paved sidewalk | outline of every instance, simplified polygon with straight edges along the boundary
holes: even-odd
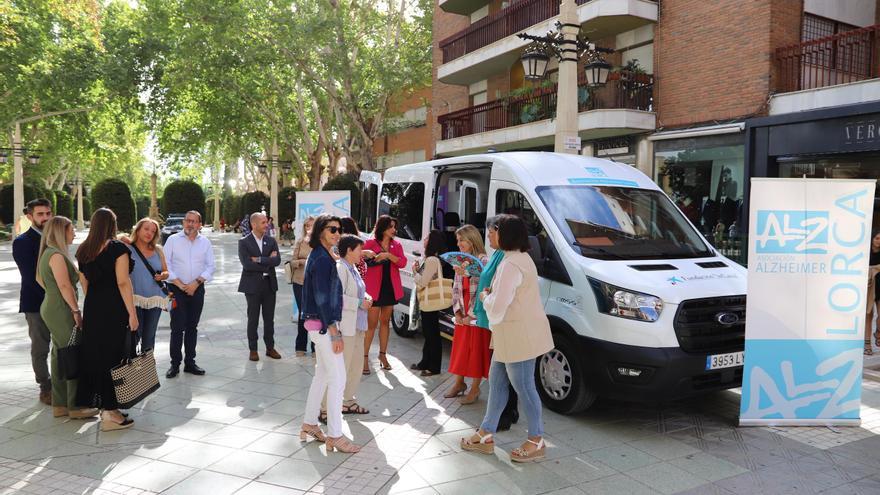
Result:
[[[329,454],[316,442],[301,444],[298,435],[314,363],[311,358],[293,358],[290,286],[283,286],[276,315],[281,361],[248,362],[243,297],[235,292],[239,272],[234,235],[213,236],[218,264],[217,278],[209,287],[196,361],[209,373],[202,378],[186,374],[166,381],[168,318],[163,315],[157,343],[162,388],[130,412],[136,427],[123,431],[98,434],[96,422],[52,418],[51,409],[38,403],[30,363],[25,323],[17,311],[18,279],[7,242],[0,249],[0,493],[263,494],[532,494],[785,493],[880,494],[880,382],[863,383],[862,428],[736,428],[739,392],[731,391],[665,405],[602,402],[588,412],[571,418],[545,411],[549,459],[532,465],[512,465],[506,452],[523,442],[525,422],[498,436],[495,457],[462,452],[457,442],[480,422],[486,398],[467,406],[441,396],[451,381],[449,374],[425,379],[412,374],[407,366],[420,355],[421,338],[405,339],[392,335],[389,351],[394,368],[390,373],[375,369],[361,387],[360,401],[372,414],[346,417],[346,432],[365,448],[358,455]]]

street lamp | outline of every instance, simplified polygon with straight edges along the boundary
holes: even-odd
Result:
[[[549,64],[549,57],[544,49],[537,44],[532,44],[524,50],[521,60],[524,70],[526,80],[540,80],[544,78]]]
[[[576,24],[563,24],[557,21],[556,25],[557,31],[551,32],[544,36],[537,36],[521,33],[517,35],[520,39],[533,41],[525,49],[521,57],[526,79],[531,80],[542,80],[545,76],[551,54],[556,57],[560,63],[570,61],[577,63],[582,56],[587,56],[590,60],[584,67],[585,74],[588,84],[592,87],[605,86],[612,66],[602,58],[600,53],[614,53],[613,49],[597,46],[585,37],[577,34],[574,39],[566,39],[562,32],[563,28],[581,28]]]
[[[3,146],[0,150],[0,164],[6,164],[10,155],[14,157],[27,158],[31,165],[38,165],[41,156],[37,153],[43,150],[29,148],[19,147],[8,148]]]
[[[603,87],[606,83],[612,67],[609,63],[600,57],[596,56],[591,58],[589,62],[585,64],[585,74],[587,85],[590,87]]]
[[[270,216],[277,219],[279,214],[278,197],[278,184],[277,171],[280,165],[285,173],[289,173],[292,168],[292,161],[279,160],[278,146],[277,141],[273,141],[272,147],[269,159],[256,160],[259,169],[261,173],[265,173],[271,166],[271,174],[269,179],[270,191]]]

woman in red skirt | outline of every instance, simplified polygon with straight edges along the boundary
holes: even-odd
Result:
[[[475,326],[476,319],[473,313],[473,308],[478,296],[476,292],[479,282],[479,276],[468,277],[464,268],[457,265],[453,291],[453,308],[455,312],[455,326],[449,371],[456,376],[456,381],[452,388],[444,395],[448,398],[464,395],[467,388],[465,377],[473,378],[472,385],[466,396],[461,399],[461,404],[472,404],[479,398],[481,380],[487,379],[491,362],[490,344],[491,334],[489,330]],[[461,252],[467,253],[479,258],[484,265],[488,261],[482,237],[477,229],[471,225],[465,225],[456,231],[457,244]]]

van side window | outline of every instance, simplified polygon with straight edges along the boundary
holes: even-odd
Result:
[[[518,191],[499,189],[496,195],[496,214],[510,214],[518,216],[524,220],[528,230],[530,249],[529,253],[535,262],[539,275],[546,278],[569,285],[572,283],[546,230],[538,216],[525,196]]]
[[[375,226],[378,197],[378,187],[376,184],[360,183],[361,193],[360,210],[358,218],[358,227],[361,232],[366,233],[372,232]]]
[[[414,240],[421,240],[422,236],[425,187],[423,182],[414,182],[410,183],[383,183],[379,211],[380,215],[385,214],[397,218],[398,222],[397,236],[403,239]]]

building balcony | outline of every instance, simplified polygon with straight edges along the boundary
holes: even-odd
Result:
[[[504,98],[453,112],[438,117],[438,122],[441,126],[441,140],[436,143],[436,153],[447,155],[465,154],[493,147],[499,150],[527,149],[552,145],[554,139],[557,90],[555,86],[536,90],[524,96]],[[590,91],[584,81],[578,86],[579,133],[583,139],[589,140],[654,130],[656,119],[653,110],[653,78],[649,75],[638,75],[627,73],[617,73],[615,79],[608,82],[605,87]]]
[[[531,34],[542,35],[553,29],[553,25],[559,13],[559,0],[523,0],[476,22],[462,31],[440,42],[440,48],[443,53],[443,63],[438,69],[438,79],[443,83],[466,85],[485,79],[494,74],[508,70],[519,57],[522,49],[529,43],[518,38],[514,34],[527,31]],[[591,39],[598,40],[619,34],[658,21],[658,4],[651,0],[577,0],[579,20]]]
[[[463,15],[469,15],[490,3],[490,0],[439,0],[439,7],[446,12]]]
[[[880,65],[877,60],[880,47],[880,25],[874,25],[800,43],[777,49],[775,59],[777,78],[776,93],[770,100],[770,114],[776,114],[810,110],[826,107],[874,101],[880,98]]]

